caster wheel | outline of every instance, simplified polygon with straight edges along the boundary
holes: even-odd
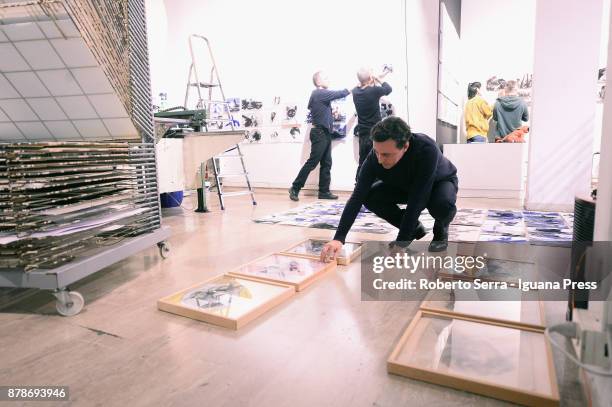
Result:
[[[56,302],[56,308],[59,314],[63,316],[72,316],[76,315],[83,309],[84,305],[84,298],[80,293],[76,292],[67,292],[65,298],[68,299],[64,302],[58,298]]]
[[[168,242],[159,242],[158,245],[160,253],[160,256],[164,259],[168,258],[170,254],[170,246]]]

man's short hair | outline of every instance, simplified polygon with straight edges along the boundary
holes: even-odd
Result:
[[[319,86],[320,77],[322,72],[323,71],[318,71],[314,73],[312,78],[314,86],[317,87]]]
[[[402,149],[411,141],[412,137],[411,129],[405,121],[398,117],[394,116],[390,116],[377,123],[371,130],[370,135],[372,140],[378,142],[383,142],[389,140],[389,139],[394,140],[398,149]]]
[[[510,80],[506,82],[505,86],[504,90],[505,88],[506,93],[508,93],[512,92],[516,90],[516,86],[517,84],[515,80]]]
[[[365,68],[363,68],[363,67],[359,69],[357,73],[357,77],[360,83],[363,85],[369,82],[372,76],[371,69]]]

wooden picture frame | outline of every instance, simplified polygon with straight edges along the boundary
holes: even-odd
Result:
[[[295,289],[291,286],[248,277],[240,277],[224,274],[216,276],[158,300],[157,305],[158,309],[167,312],[230,329],[237,330],[258,317],[295,295]],[[253,299],[236,291],[248,290],[251,296],[259,294],[263,297],[249,305],[247,301],[245,305],[243,299]],[[195,296],[185,299],[188,294],[199,292],[202,298]],[[214,290],[214,285],[221,286],[221,290]],[[197,307],[187,302],[196,301]],[[224,300],[229,296],[229,304]],[[205,306],[198,308],[203,302]],[[202,292],[202,287],[208,292]],[[236,303],[236,297],[241,303]],[[234,308],[232,309],[232,299]]]
[[[420,306],[420,310],[448,315],[452,317],[456,316],[465,317],[485,322],[496,322],[514,326],[535,329],[539,330],[543,332],[546,327],[546,323],[544,311],[544,306],[541,300],[537,299],[513,300],[503,300],[497,301],[485,300],[481,301],[477,300],[451,299],[451,296],[441,290],[436,290],[428,293]],[[524,293],[517,290],[518,294],[534,294],[534,292]]]
[[[293,256],[289,256],[282,254],[272,254],[257,259],[239,267],[227,273],[233,276],[254,278],[265,281],[273,282],[294,287],[295,291],[301,291],[336,268],[336,261],[324,263],[314,259]]]
[[[487,270],[478,270],[475,266],[470,269],[460,273],[444,269],[438,270],[438,277],[442,280],[454,280],[473,281],[476,279],[489,282],[506,282],[509,287],[518,287],[518,282],[519,278],[528,279],[536,277],[536,265],[532,263],[507,260],[491,259],[487,259]],[[521,267],[514,273],[504,272],[505,270],[502,265],[510,266],[512,264],[516,264],[517,267]]]
[[[487,396],[528,406],[551,407],[559,405],[559,394],[550,345],[544,334],[540,330],[511,326],[501,323],[486,323],[467,317],[445,315],[421,310],[415,316],[391,354],[387,362],[387,369],[390,373]],[[510,352],[503,352],[505,346],[507,350],[513,346]],[[543,363],[538,364],[538,357]]]
[[[315,238],[308,238],[292,245],[279,253],[284,255],[291,256],[314,259],[319,259],[320,255],[315,252],[311,253],[302,253],[302,251],[308,251],[311,249],[306,245],[310,242],[325,243],[329,242],[329,239]],[[361,254],[362,247],[362,243],[346,241],[343,246],[341,254],[336,258],[337,264],[345,266],[348,265]],[[357,246],[355,248],[351,246]]]

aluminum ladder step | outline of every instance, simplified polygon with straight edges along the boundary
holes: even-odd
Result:
[[[194,87],[209,88],[218,87],[221,85],[217,83],[208,83],[200,82],[199,84],[197,83],[190,83],[189,85]]]
[[[220,178],[239,177],[243,177],[249,174],[247,173],[249,172],[244,172],[240,173],[222,174],[218,174],[217,177]]]
[[[246,190],[242,191],[224,192],[222,194],[224,197],[229,196],[234,196],[247,195],[252,193],[253,192],[249,190]]]

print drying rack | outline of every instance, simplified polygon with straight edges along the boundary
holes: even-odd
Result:
[[[158,195],[144,1],[43,0],[20,2],[0,0],[0,40],[3,44],[0,69],[3,91],[0,95],[0,239],[0,287],[5,287],[0,298],[23,288],[52,290],[57,299],[56,308],[61,315],[76,315],[84,305],[83,296],[68,289],[73,283],[147,248],[158,246],[162,258],[167,256],[169,248],[165,241],[170,235],[169,229],[162,226]]]

